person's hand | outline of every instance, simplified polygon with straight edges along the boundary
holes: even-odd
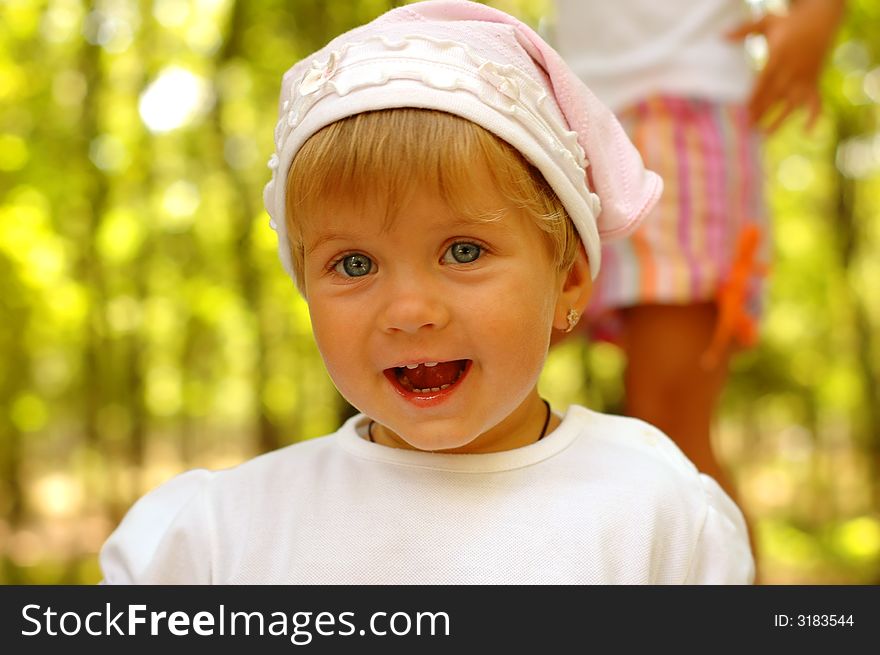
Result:
[[[767,14],[757,19],[745,22],[726,35],[733,40],[741,40],[751,34],[762,34],[766,39],[768,54],[766,64],[758,76],[748,103],[750,118],[754,124],[767,122],[766,133],[773,133],[798,107],[805,106],[808,112],[807,129],[811,128],[820,112],[821,102],[818,84],[823,63],[843,14],[845,0],[800,0],[795,2],[786,15]]]

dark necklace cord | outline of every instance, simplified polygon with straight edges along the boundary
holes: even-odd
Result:
[[[551,408],[549,402],[542,398],[546,408],[546,414],[544,423],[542,428],[541,433],[537,441],[539,441],[544,438],[548,427],[551,415]]]
[[[545,418],[538,441],[544,438],[548,427],[551,415],[551,408],[549,402],[543,399],[542,400],[546,408],[546,414]],[[372,432],[375,422],[371,418],[368,428],[368,437],[370,442],[375,443],[375,441]]]

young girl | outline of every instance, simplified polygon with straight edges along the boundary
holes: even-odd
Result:
[[[329,373],[346,400],[362,411],[332,435],[296,444],[222,472],[192,471],[176,477],[138,501],[100,554],[106,583],[572,584],[579,583],[749,583],[754,569],[741,513],[711,478],[701,475],[665,436],[645,423],[573,406],[560,418],[538,394],[537,383],[553,332],[572,330],[585,307],[600,263],[600,238],[630,231],[658,199],[660,180],[646,169],[615,120],[534,32],[508,15],[475,3],[443,0],[408,5],[339,37],[285,74],[265,201],[279,238],[280,258],[309,304],[314,333]]]

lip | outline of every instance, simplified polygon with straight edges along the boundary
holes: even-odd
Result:
[[[419,407],[431,407],[443,403],[454,393],[459,389],[467,377],[473,362],[468,359],[459,377],[454,384],[445,389],[428,392],[420,392],[411,391],[402,386],[397,378],[395,368],[404,367],[406,364],[386,369],[382,372],[389,381],[393,390],[405,400]],[[422,363],[426,361],[445,361],[443,360],[423,360],[411,361],[407,363]]]

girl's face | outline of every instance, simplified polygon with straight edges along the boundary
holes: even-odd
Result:
[[[334,384],[350,403],[376,421],[372,434],[380,441],[427,451],[480,452],[508,450],[537,440],[546,410],[535,388],[547,354],[552,326],[563,327],[570,302],[561,297],[567,275],[554,267],[544,233],[521,211],[507,206],[495,189],[486,165],[474,171],[481,209],[504,212],[499,220],[481,223],[455,214],[434,190],[417,188],[389,225],[383,208],[374,203],[332,202],[332,209],[303,225],[304,281],[316,341]]]

